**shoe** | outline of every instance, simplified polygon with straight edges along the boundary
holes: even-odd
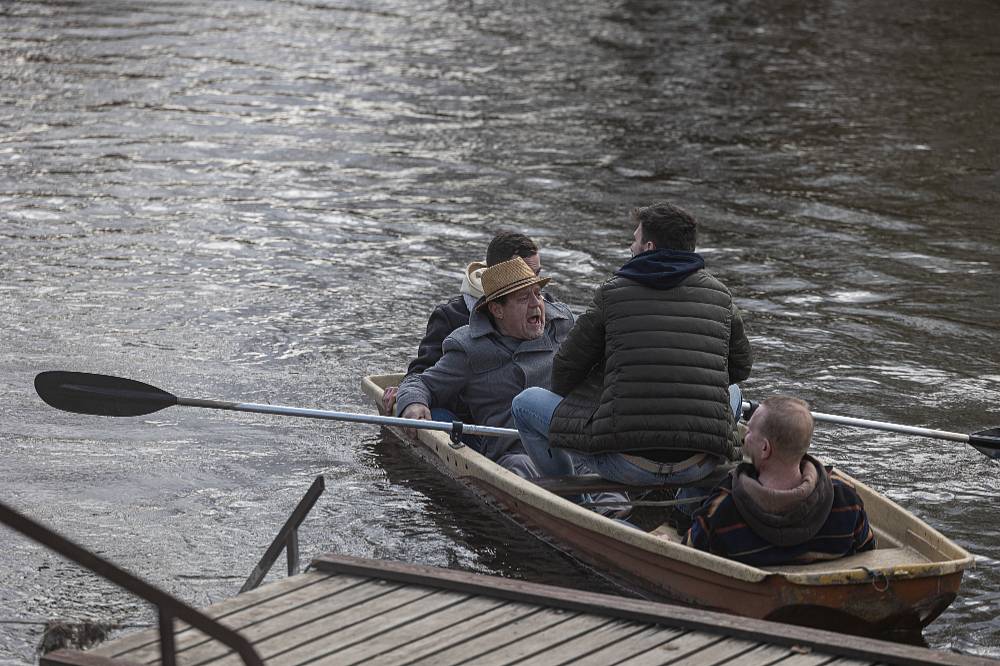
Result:
[[[680,536],[685,536],[691,526],[693,521],[691,517],[681,511],[675,506],[669,506],[665,518],[665,522],[675,529]]]
[[[630,506],[622,509],[606,508],[599,511],[600,515],[613,520],[625,520],[632,514],[633,508]]]
[[[630,503],[628,495],[619,493],[610,493],[602,492],[588,497],[588,501],[598,500],[604,502],[608,502],[617,501],[620,497],[621,506],[614,505],[593,507],[593,510],[600,515],[615,520],[624,520],[630,516],[634,508]]]

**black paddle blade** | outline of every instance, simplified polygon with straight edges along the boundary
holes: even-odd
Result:
[[[61,410],[78,413],[111,416],[136,416],[152,413],[177,404],[176,396],[144,383],[123,378],[97,374],[59,371],[47,371],[37,375],[34,382],[37,393],[49,405]]]
[[[970,444],[975,448],[988,457],[995,459],[1000,460],[1000,427],[999,427],[970,434]]]

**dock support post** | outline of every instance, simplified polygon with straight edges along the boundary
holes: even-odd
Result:
[[[160,608],[159,615],[159,632],[161,659],[162,666],[176,666],[176,651],[174,631],[174,616],[167,608]]]

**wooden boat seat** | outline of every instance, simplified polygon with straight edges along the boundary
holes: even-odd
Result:
[[[760,567],[764,570],[777,573],[801,573],[833,574],[849,569],[857,569],[882,570],[900,568],[917,563],[931,562],[932,560],[913,548],[904,547],[881,530],[876,529],[877,549],[824,562],[818,562],[805,565],[786,565],[771,567]],[[650,534],[674,543],[681,543],[683,537],[669,524],[665,523],[649,532]]]
[[[889,541],[873,550],[824,562],[818,562],[805,565],[786,565],[771,567],[760,567],[766,571],[778,573],[799,573],[834,574],[849,569],[859,569],[881,570],[903,568],[908,565],[933,561],[913,549],[898,546],[895,542]],[[664,524],[650,531],[654,536],[679,544],[683,538],[670,524]]]
[[[596,474],[569,476],[541,477],[532,480],[536,485],[557,495],[563,496],[596,492],[626,492],[630,493],[669,489],[691,486],[703,487],[708,486],[714,487],[727,476],[737,463],[727,463],[720,466],[709,476],[692,483],[647,485],[625,485],[604,479]]]
[[[808,572],[812,574],[837,573],[847,569],[855,569],[860,568],[874,570],[889,570],[919,563],[925,563],[930,561],[915,550],[907,548],[893,547],[889,548],[880,548],[824,562],[818,562],[806,565],[786,565],[774,567],[761,567],[765,570],[773,572],[788,573]]]

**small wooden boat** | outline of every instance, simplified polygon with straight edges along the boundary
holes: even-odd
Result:
[[[419,429],[417,441],[390,427],[402,440],[419,444],[413,450],[547,542],[623,586],[647,598],[670,601],[747,616],[864,635],[913,634],[934,620],[956,598],[964,570],[973,564],[973,556],[922,521],[867,486],[852,479],[863,500],[878,541],[877,549],[836,560],[806,565],[761,568],[745,565],[684,546],[673,528],[665,524],[647,531],[638,530],[579,506],[530,481],[524,480],[467,447],[453,448],[447,433]],[[381,411],[383,388],[399,384],[403,375],[366,376],[361,385]]]

